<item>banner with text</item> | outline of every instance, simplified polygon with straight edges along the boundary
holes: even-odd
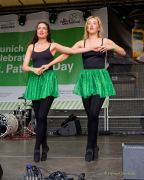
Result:
[[[18,16],[13,14],[11,15],[0,16],[0,78],[0,101],[18,101],[18,97],[23,95],[28,78],[28,73],[24,73],[22,70],[22,65],[26,50],[28,44],[31,40],[33,38],[34,32],[37,22],[41,21],[45,21],[49,23],[49,12],[40,12],[38,13],[27,14],[27,18],[26,22],[24,26],[20,26],[18,22]],[[84,28],[84,24],[85,22],[83,18],[83,12],[78,10],[73,10],[69,11],[58,13],[58,17],[55,23],[50,25],[52,37],[52,40],[63,45],[71,47],[75,43],[83,38]],[[63,62],[58,64],[54,65],[54,69],[58,77],[60,93],[60,97],[58,99],[75,99],[80,98],[72,94],[72,90],[73,88],[79,73],[82,67],[81,55],[73,55]],[[107,8],[102,8],[100,9],[96,9],[91,11],[92,15],[99,16],[102,20],[104,28],[105,33],[105,37],[107,37],[108,31],[107,12]]]

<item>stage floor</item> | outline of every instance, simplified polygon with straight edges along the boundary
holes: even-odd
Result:
[[[90,162],[85,162],[84,158],[85,152],[86,140],[87,136],[71,137],[64,137],[48,136],[47,140],[50,148],[48,155],[48,160],[44,162],[34,163],[33,158],[33,150],[35,139],[35,137],[28,139],[23,139],[25,140],[19,139],[0,139],[0,163],[2,166],[4,172],[2,180],[22,180],[22,179],[26,172],[26,165],[30,163],[30,164],[35,165],[40,168],[44,168],[42,171],[46,177],[51,173],[56,171],[60,171],[65,172],[69,174],[76,174],[85,173],[86,180],[121,180],[123,175],[122,168],[122,143],[144,143],[144,135],[128,135],[130,136],[122,135],[107,135],[105,136],[99,136],[98,140],[98,144],[100,149],[99,154],[99,160]]]

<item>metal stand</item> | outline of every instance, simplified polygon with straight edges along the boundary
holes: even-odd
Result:
[[[28,112],[29,114],[27,107],[30,106],[27,102],[25,98],[21,97],[17,98],[19,99],[23,99],[24,100],[23,107],[24,105],[24,109],[23,109],[19,107],[18,108],[16,115],[17,119],[18,117],[20,128],[19,128],[20,130],[16,133],[18,134],[20,138],[29,138],[36,134],[32,128],[26,126],[26,120],[28,116]]]

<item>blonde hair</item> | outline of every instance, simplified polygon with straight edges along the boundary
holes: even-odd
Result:
[[[98,16],[89,16],[86,21],[84,28],[84,37],[82,38],[86,39],[90,36],[89,35],[87,31],[87,26],[88,22],[90,19],[94,19],[97,20],[99,26],[99,30],[97,35],[98,35],[99,38],[101,38],[104,31],[103,28],[102,22]]]

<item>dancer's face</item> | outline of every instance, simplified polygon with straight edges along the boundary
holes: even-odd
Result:
[[[94,18],[92,18],[88,20],[87,25],[87,30],[88,34],[95,34],[99,31],[99,27],[98,20]]]
[[[43,39],[47,38],[48,34],[48,29],[46,24],[42,23],[40,23],[37,28],[37,34],[38,38],[42,38]]]

